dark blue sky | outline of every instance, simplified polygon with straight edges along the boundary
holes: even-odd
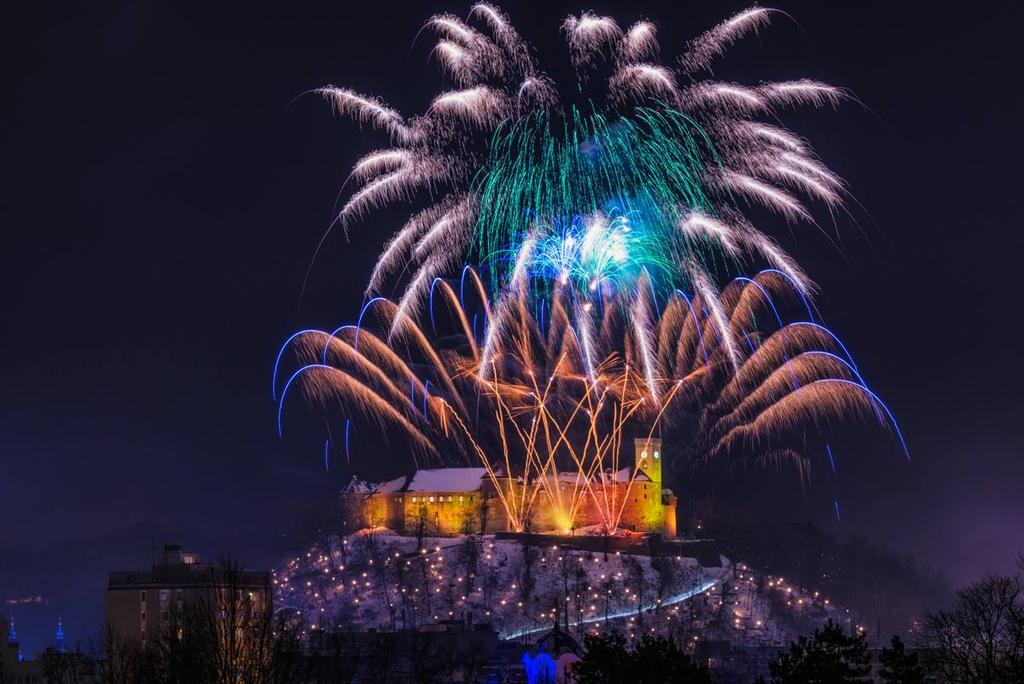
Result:
[[[378,140],[333,117],[322,101],[294,96],[329,81],[379,93],[406,113],[420,111],[439,82],[424,41],[410,48],[417,29],[432,11],[466,12],[468,5],[375,3],[176,3],[145,1],[55,5],[20,3],[4,12],[3,180],[0,201],[3,331],[0,342],[0,610],[14,614],[28,649],[42,648],[61,614],[70,643],[100,630],[106,570],[147,565],[153,542],[177,541],[211,556],[231,552],[251,566],[268,566],[306,539],[343,475],[323,473],[321,457],[304,438],[278,441],[268,379],[278,344],[297,327],[329,326],[355,318],[373,257],[398,220],[387,214],[327,243],[302,306],[297,308],[301,280],[352,160]],[[792,482],[765,474],[759,499],[797,501],[783,513],[808,517],[840,533],[860,533],[906,550],[959,584],[987,571],[1009,569],[1024,543],[1024,459],[1019,272],[1024,235],[1020,229],[1021,97],[1014,10],[981,4],[783,2],[798,24],[785,20],[737,49],[719,75],[738,80],[810,76],[851,88],[868,107],[786,117],[846,179],[867,211],[855,214],[865,232],[841,219],[842,253],[808,230],[782,236],[822,287],[819,308],[856,355],[860,368],[901,419],[914,459],[908,467],[883,432],[836,448],[844,466],[842,526]],[[566,55],[556,27],[567,12],[590,8],[628,23],[639,17],[637,2],[503,4],[548,64],[562,64]],[[664,55],[742,4],[648,2],[642,13],[660,24]],[[47,601],[40,607],[12,606],[5,601],[37,593]],[[357,445],[364,457],[387,450],[364,436]]]

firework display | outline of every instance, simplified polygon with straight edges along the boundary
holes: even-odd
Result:
[[[840,204],[844,186],[797,134],[757,118],[792,105],[833,106],[846,96],[841,89],[807,79],[751,86],[701,79],[712,62],[734,41],[769,24],[773,10],[755,7],[740,13],[691,41],[673,69],[652,62],[659,51],[652,22],[642,21],[623,31],[613,19],[586,13],[566,19],[564,26],[581,88],[588,87],[585,105],[564,100],[505,15],[488,4],[476,4],[466,23],[453,15],[433,16],[425,27],[441,37],[432,53],[459,88],[440,93],[421,116],[405,117],[375,98],[330,85],[319,90],[340,113],[389,133],[393,144],[358,159],[350,178],[359,185],[336,218],[346,229],[375,209],[395,202],[427,198],[427,207],[411,216],[388,243],[373,270],[367,293],[372,296],[399,286],[401,310],[415,316],[434,278],[460,266],[464,256],[476,263],[491,263],[490,284],[496,289],[508,284],[516,254],[533,239],[545,244],[579,221],[598,221],[609,212],[639,220],[658,250],[623,250],[612,271],[622,271],[622,262],[663,272],[658,285],[687,287],[699,275],[713,281],[714,266],[753,257],[787,273],[807,292],[812,282],[773,240],[742,216],[742,206],[761,206],[789,221],[813,221],[802,197],[834,207]],[[593,292],[612,276],[598,259],[581,272],[568,272]],[[537,267],[544,270],[550,250],[541,250]],[[599,84],[597,66],[606,67]]]
[[[488,4],[476,4],[465,21],[449,14],[432,17],[425,26],[439,37],[432,54],[457,86],[436,96],[423,115],[407,118],[375,98],[332,85],[319,90],[338,112],[386,133],[391,143],[357,160],[349,180],[358,184],[336,219],[347,230],[377,208],[410,201],[417,208],[386,244],[370,276],[366,303],[356,324],[331,331],[300,330],[287,341],[275,366],[274,389],[280,429],[285,405],[294,387],[334,418],[356,419],[405,434],[419,464],[484,466],[513,529],[522,530],[536,501],[544,500],[570,528],[582,507],[599,510],[604,531],[618,530],[622,507],[599,486],[616,471],[624,439],[667,434],[685,451],[684,463],[786,462],[808,471],[808,430],[819,433],[861,415],[891,428],[906,451],[890,411],[870,389],[839,339],[817,320],[809,302],[814,283],[772,237],[756,226],[750,210],[783,223],[814,223],[810,202],[832,211],[842,205],[844,186],[801,137],[766,118],[791,105],[834,106],[848,96],[839,88],[806,79],[749,86],[704,79],[711,65],[733,42],[768,25],[774,11],[754,6],[693,39],[672,67],[659,64],[655,25],[643,20],[624,30],[613,19],[584,12],[563,24],[581,97],[564,97],[503,13]],[[737,275],[752,263],[763,269],[750,278]]]
[[[682,434],[691,460],[732,461],[736,454],[754,453],[760,462],[785,460],[804,470],[808,457],[789,436],[798,427],[826,427],[859,414],[899,431],[887,408],[864,382],[854,362],[836,336],[812,318],[812,310],[788,276],[774,269],[733,281],[720,292],[674,293],[659,312],[653,289],[642,279],[634,296],[609,299],[600,308],[578,305],[568,284],[538,302],[524,287],[492,304],[482,278],[468,268],[460,281],[435,280],[424,324],[402,314],[399,303],[377,297],[367,304],[358,324],[330,332],[309,330],[296,333],[285,347],[300,363],[290,376],[279,368],[274,376],[281,421],[290,390],[299,386],[312,403],[407,433],[422,465],[484,465],[513,529],[520,529],[538,497],[557,510],[570,528],[582,505],[604,511],[603,526],[615,530],[623,505],[600,499],[606,490],[592,485],[617,470],[624,435]],[[569,472],[573,485],[567,493],[558,485]],[[786,321],[783,311],[800,312],[796,320]]]

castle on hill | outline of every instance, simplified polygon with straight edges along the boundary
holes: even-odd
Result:
[[[505,531],[519,531],[505,513],[500,494],[485,467],[425,469],[384,482],[368,483],[355,476],[341,493],[342,520],[348,528],[385,527],[404,535],[447,536],[478,532],[490,534]],[[634,439],[635,463],[616,472],[596,473],[587,484],[575,471],[559,473],[555,483],[544,483],[545,491],[533,497],[528,526],[532,531],[565,534],[581,529],[601,526],[607,518],[607,510],[620,511],[618,529],[641,533],[657,533],[668,539],[676,536],[676,498],[670,489],[663,488],[661,439]],[[499,472],[496,477],[502,493],[522,492],[524,486],[538,486]],[[568,501],[583,487],[588,488],[572,520],[554,500]],[[557,497],[551,489],[558,486]]]

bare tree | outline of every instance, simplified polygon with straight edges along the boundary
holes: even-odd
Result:
[[[419,684],[433,684],[440,681],[447,681],[456,668],[454,653],[450,648],[445,648],[445,640],[434,638],[432,634],[419,631],[409,633],[409,643],[405,644],[405,654],[409,671],[409,681]]]
[[[956,604],[951,610],[932,613],[927,616],[922,634],[922,645],[928,649],[928,662],[943,682],[1024,682],[1024,578],[1019,574],[1015,576],[989,576],[958,591]]]
[[[417,541],[416,551],[418,551],[423,548],[424,540],[428,533],[428,529],[430,524],[429,511],[425,505],[421,505],[418,510],[414,528],[414,535]]]
[[[158,667],[156,648],[148,646],[138,638],[123,634],[108,624],[101,636],[91,640],[86,649],[89,657],[96,665],[96,680],[108,684],[135,684],[147,681],[156,681],[156,674]]]
[[[645,570],[642,563],[638,560],[636,556],[631,555],[624,558],[624,564],[629,574],[632,581],[636,587],[635,593],[637,602],[637,625],[643,626],[643,601],[645,581]]]
[[[481,540],[472,534],[466,534],[458,550],[458,566],[461,570],[464,576],[464,593],[467,597],[472,593],[477,575],[480,555],[480,548]]]
[[[254,575],[240,569],[232,560],[225,560],[219,565],[201,570],[196,576],[196,585],[189,590],[188,600],[171,607],[156,634],[148,635],[143,645],[109,632],[106,642],[107,658],[110,662],[108,680],[127,683],[139,681],[171,684],[200,681],[213,683],[236,684],[241,681],[257,684],[275,681],[274,642],[275,638],[269,581],[265,574]]]
[[[533,522],[532,515],[528,512],[525,521],[523,533],[520,543],[521,557],[519,584],[520,597],[523,603],[527,605],[535,584],[534,567],[539,553],[533,533]]]
[[[90,660],[81,651],[67,652],[62,652],[52,648],[48,648],[40,655],[45,681],[49,684],[87,684],[93,681],[94,669]]]
[[[481,492],[480,499],[480,504],[477,510],[479,518],[479,526],[480,534],[483,535],[487,533],[487,528],[489,519],[490,507],[489,497],[485,493]]]

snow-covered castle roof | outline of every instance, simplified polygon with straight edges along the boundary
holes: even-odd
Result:
[[[344,489],[342,493],[355,494],[392,494],[404,492],[428,492],[447,493],[479,491],[487,474],[487,469],[482,467],[422,469],[415,472],[412,476],[404,475],[394,479],[377,483],[367,482],[355,475]],[[631,467],[627,467],[615,472],[607,471],[608,482],[627,483],[632,480],[639,481],[650,481],[646,474]],[[579,476],[576,472],[559,472],[558,480],[564,482],[575,482]],[[601,481],[601,474],[596,474],[591,477],[593,482],[597,483]],[[503,471],[499,470],[495,473],[499,478],[503,476]]]
[[[405,491],[422,492],[450,492],[473,491],[480,489],[482,484],[482,479],[487,475],[487,469],[482,467],[469,467],[467,468],[449,468],[425,470],[418,470],[407,487]]]
[[[412,477],[404,475],[394,479],[378,483],[367,482],[355,475],[342,492],[370,494],[375,493],[390,494],[402,492],[454,492],[477,491],[482,487],[482,480],[487,474],[487,469],[482,467],[448,468],[418,470]]]

